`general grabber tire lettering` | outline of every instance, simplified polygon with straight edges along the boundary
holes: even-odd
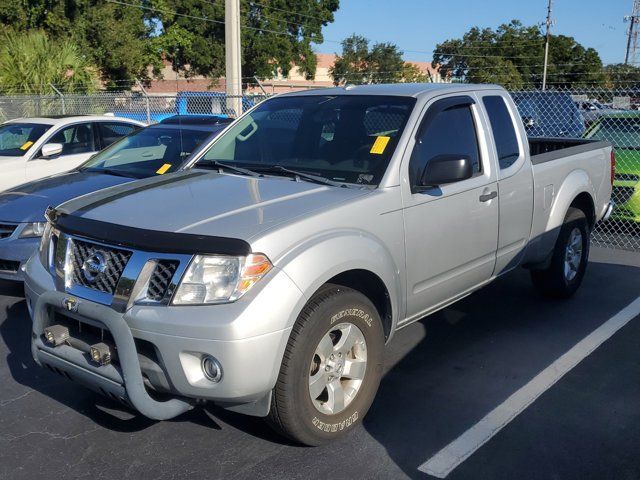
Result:
[[[327,285],[314,295],[301,312],[294,326],[287,345],[276,385],[273,390],[271,410],[267,419],[273,428],[296,442],[311,446],[325,444],[350,432],[360,423],[370,407],[378,389],[382,373],[384,350],[384,336],[380,316],[371,301],[364,295],[350,288],[336,285]]]
[[[531,278],[536,289],[546,297],[558,299],[568,298],[574,294],[581,284],[587,268],[590,242],[589,235],[589,224],[583,211],[575,208],[569,208],[556,242],[549,267],[543,270],[531,270]]]

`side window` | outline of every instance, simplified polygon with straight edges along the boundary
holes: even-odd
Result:
[[[97,125],[100,135],[102,148],[105,148],[121,138],[131,133],[138,128],[134,125],[125,123],[113,122],[99,122]]]
[[[96,151],[92,123],[86,123],[69,126],[63,129],[54,134],[52,138],[48,140],[48,143],[59,143],[63,145],[62,155],[69,155],[85,153]]]
[[[505,169],[511,166],[520,156],[520,150],[514,125],[503,96],[484,96],[483,101],[484,105],[488,114],[499,161],[500,168]]]
[[[416,141],[410,162],[410,177],[413,183],[421,178],[428,161],[440,155],[456,155],[467,156],[471,159],[474,174],[481,172],[481,167],[476,129],[470,106],[466,105],[460,105],[439,112],[420,134]]]

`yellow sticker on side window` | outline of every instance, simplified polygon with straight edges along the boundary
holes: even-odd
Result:
[[[391,138],[387,136],[378,136],[372,147],[371,146],[370,154],[377,154],[379,155],[384,153],[385,149]]]
[[[164,174],[170,169],[172,165],[170,164],[164,164],[155,172],[160,175]]]
[[[27,141],[19,148],[24,151],[25,151],[30,148],[33,144],[35,142],[31,141]]]

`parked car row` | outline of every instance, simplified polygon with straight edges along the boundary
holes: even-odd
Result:
[[[277,431],[307,446],[327,443],[352,430],[363,419],[375,397],[383,369],[384,347],[396,330],[454,302],[518,266],[529,268],[534,286],[546,297],[569,298],[580,286],[588,263],[589,234],[595,222],[610,216],[613,166],[611,144],[593,139],[529,138],[511,95],[500,87],[450,84],[360,86],[292,93],[266,100],[229,125],[210,124],[206,117],[170,120],[135,131],[71,171],[15,188],[0,195],[0,258],[8,257],[14,278],[23,278],[28,308],[33,320],[31,347],[36,363],[160,420],[174,417],[207,400],[234,411],[266,418]],[[548,120],[532,107],[530,131]],[[520,105],[535,105],[535,97],[519,96]]]
[[[50,206],[54,206],[76,197],[135,180],[176,171],[184,167],[189,156],[203,143],[215,137],[232,120],[215,116],[172,116],[157,124],[145,128],[138,122],[126,120],[115,120],[108,117],[71,117],[52,119],[15,120],[0,127],[0,137],[5,147],[2,151],[8,156],[15,153],[27,152],[13,162],[0,161],[2,165],[7,165],[7,176],[2,176],[3,185],[23,184],[0,192],[0,279],[23,280],[21,267],[37,248],[46,225],[45,210]],[[79,148],[78,133],[84,129],[90,134],[99,133],[94,142]],[[56,154],[52,153],[41,160],[40,150],[54,149],[51,145],[62,145]],[[43,179],[25,183],[17,162],[28,172],[27,177]],[[37,125],[49,125],[48,120],[54,121],[51,133]],[[96,145],[108,146],[99,153],[94,152]],[[30,133],[39,131],[40,138]],[[46,166],[36,169],[44,161]],[[64,150],[70,145],[73,150]],[[16,145],[27,145],[24,149]],[[61,141],[53,144],[52,139]]]

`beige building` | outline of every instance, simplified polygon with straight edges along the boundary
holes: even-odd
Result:
[[[271,79],[261,81],[259,85],[257,81],[250,79],[246,79],[248,93],[266,93],[270,94],[314,88],[324,88],[333,86],[333,81],[329,73],[330,68],[334,65],[336,58],[335,54],[318,53],[316,73],[314,80],[307,80],[298,67],[294,66],[287,76],[280,74]],[[163,80],[153,80],[150,86],[146,89],[149,94],[159,95],[173,93],[180,91],[225,91],[225,78],[214,80],[200,76],[187,78],[180,74],[176,75],[171,66],[170,62],[165,62],[162,72]],[[447,80],[442,78],[437,68],[432,67],[431,62],[408,62],[415,65],[431,82],[440,83]]]

